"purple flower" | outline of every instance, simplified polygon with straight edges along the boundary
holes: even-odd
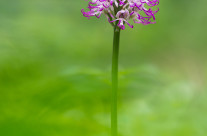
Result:
[[[159,4],[159,0],[92,0],[92,2],[89,2],[88,7],[89,11],[85,11],[83,8],[81,11],[83,14],[83,16],[88,17],[86,18],[90,19],[90,17],[95,16],[98,18],[103,14],[108,18],[109,24],[110,22],[113,26],[117,26],[123,30],[125,29],[125,26],[124,25],[126,24],[132,28],[133,28],[133,25],[129,25],[131,24],[128,22],[131,18],[134,22],[135,23],[140,23],[144,25],[152,24],[156,23],[155,20],[155,14],[158,12],[159,8],[156,10],[152,10],[151,6],[152,7],[156,6]]]

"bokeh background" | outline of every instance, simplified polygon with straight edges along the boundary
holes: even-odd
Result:
[[[103,15],[100,19],[93,18],[89,20],[83,17],[80,10],[87,7],[87,1],[79,0],[0,0],[0,136],[110,136],[110,93],[111,83],[110,79],[112,50],[113,30]],[[159,6],[160,10],[157,16],[157,24],[145,26],[136,24],[134,29],[128,28],[121,32],[119,84],[118,109],[119,136],[207,136],[207,88],[206,84],[207,74],[207,7],[207,0],[161,0]]]

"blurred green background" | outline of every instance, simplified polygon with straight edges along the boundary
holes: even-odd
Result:
[[[86,7],[88,2],[80,0],[0,0],[0,136],[110,136],[110,90],[111,86],[110,75],[112,50],[113,30],[103,15],[100,19],[93,18],[89,20],[83,17],[80,10]],[[161,0],[159,6],[160,10],[157,16],[157,24],[145,26],[136,24],[134,29],[128,28],[121,32],[119,84],[118,109],[119,136],[207,136],[207,95],[206,91],[207,67],[207,7],[207,1],[203,0],[190,1],[186,0]]]

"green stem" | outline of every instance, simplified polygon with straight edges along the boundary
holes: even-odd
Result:
[[[113,136],[117,136],[117,99],[118,83],[118,65],[119,49],[120,32],[120,28],[116,27],[114,29],[113,50],[112,67],[112,94],[111,111],[111,135]]]

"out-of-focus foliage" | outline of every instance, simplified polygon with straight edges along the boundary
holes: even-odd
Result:
[[[79,11],[87,6],[87,2],[79,0],[0,0],[0,136],[110,136],[110,73],[113,31],[105,18],[86,20]],[[160,10],[157,16],[157,24],[148,26],[136,25],[134,29],[129,28],[121,32],[119,91],[119,136],[206,136],[207,132],[207,96],[206,92],[207,64],[206,60],[207,56],[207,12],[205,0],[190,1],[184,0],[160,0]]]

